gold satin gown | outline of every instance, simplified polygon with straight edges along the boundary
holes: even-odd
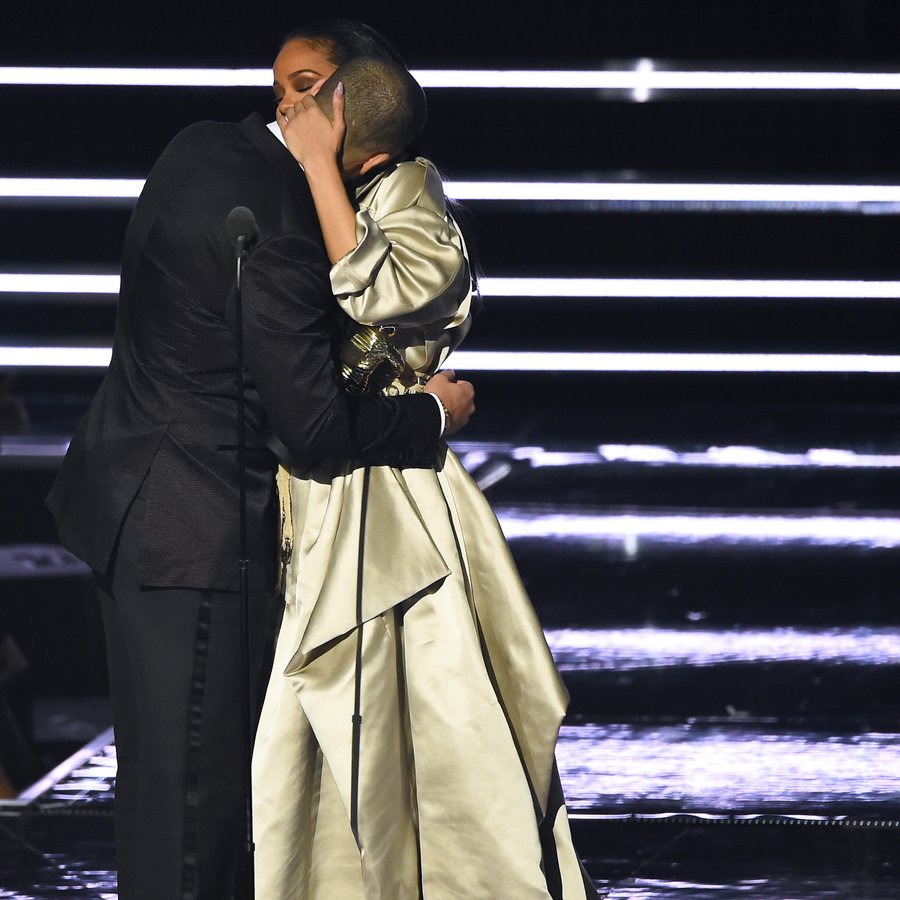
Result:
[[[284,616],[254,752],[253,776],[257,898],[268,900],[579,900],[597,896],[574,851],[554,758],[555,743],[568,698],[498,523],[486,500],[451,450],[445,449],[435,470],[362,467],[282,474],[281,487],[292,524],[293,553],[287,575]],[[439,176],[429,162],[419,159],[375,180],[359,194],[358,247],[334,267],[331,280],[339,303],[357,322],[397,325],[397,344],[417,372],[433,373],[467,332],[469,322],[470,280],[463,242],[446,211]]]

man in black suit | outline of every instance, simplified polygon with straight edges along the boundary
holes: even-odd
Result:
[[[240,850],[244,807],[241,714],[241,672],[235,351],[231,318],[234,254],[223,226],[231,208],[242,204],[254,211],[260,234],[243,272],[243,322],[247,384],[247,484],[252,664],[259,670],[277,570],[273,478],[276,461],[262,437],[270,427],[296,461],[358,460],[362,463],[413,466],[433,465],[443,424],[441,408],[431,396],[353,399],[337,387],[332,352],[341,314],[329,288],[329,268],[305,176],[257,115],[237,125],[202,122],[178,134],[153,168],[132,217],[125,240],[116,335],[110,369],[76,435],[48,500],[64,545],[97,572],[106,626],[119,765],[117,788],[117,849],[121,900],[227,900]],[[473,411],[471,386],[442,374],[429,384],[459,427]]]

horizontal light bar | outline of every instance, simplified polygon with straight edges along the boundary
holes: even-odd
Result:
[[[671,299],[687,298],[786,299],[900,299],[900,281],[769,279],[581,278],[542,278],[486,277],[479,280],[480,292],[486,297],[515,298],[648,298]],[[118,294],[118,279],[117,275],[0,273],[0,293],[69,293]]]
[[[853,205],[869,203],[900,203],[900,185],[779,184],[729,183],[560,182],[447,181],[445,187],[448,195],[459,200],[574,202],[689,203],[771,204],[776,205]]]
[[[665,71],[641,67],[628,69],[583,71],[557,70],[552,71],[516,70],[422,70],[413,72],[423,87],[435,88],[552,89],[616,90],[633,92],[638,95],[661,90],[694,91],[722,90],[757,91],[900,91],[900,73],[831,72],[819,71],[792,72],[756,71]]]
[[[598,447],[597,462],[624,462],[635,464],[714,468],[797,468],[888,469],[900,468],[900,454],[865,454],[843,449],[814,448],[802,453],[788,453],[747,446],[711,447],[704,451],[680,452],[671,448],[649,445],[607,445]],[[558,454],[535,449],[528,457],[534,467],[567,464],[556,459]],[[522,448],[512,453],[517,458],[532,448]]]
[[[68,450],[69,443],[68,439],[45,436],[41,437],[33,436],[7,435],[0,437],[0,461],[21,459],[32,460],[38,459],[57,460],[62,458]]]
[[[48,274],[0,273],[0,293],[83,294],[118,294],[120,280],[118,275],[81,274]]]
[[[463,440],[450,442],[470,471],[492,460],[526,461],[533,468],[557,468],[624,463],[635,465],[702,468],[742,468],[887,469],[900,468],[900,454],[857,453],[851,450],[832,448],[812,448],[804,452],[791,453],[750,446],[726,446],[686,452],[660,445],[626,444],[601,444],[595,451],[583,450],[563,451],[546,449],[536,446],[520,446]]]
[[[471,441],[463,439],[450,441],[450,445],[460,457],[465,467],[472,472],[490,462],[496,463],[508,460],[527,462],[531,468],[555,468],[597,466],[613,463],[654,466],[714,468],[770,468],[889,469],[900,468],[900,454],[861,453],[840,448],[812,448],[802,452],[784,452],[750,446],[710,447],[704,450],[684,451],[661,445],[629,444],[602,444],[595,449],[563,450],[548,450],[539,446],[519,446],[503,442]]]
[[[484,277],[478,282],[483,296],[526,298],[667,298],[832,299],[900,299],[900,281],[765,279],[567,278]]]
[[[0,178],[0,198],[12,198],[35,199],[44,198],[59,199],[72,198],[101,200],[106,199],[134,199],[138,197],[144,185],[144,179],[61,178]]]
[[[636,99],[646,99],[649,92],[664,90],[689,91],[900,91],[900,72],[759,71],[723,71],[719,70],[667,71],[641,65],[635,68],[600,70],[494,70],[413,69],[412,73],[424,88],[560,90],[619,90],[633,92]],[[248,87],[271,88],[272,69],[89,67],[0,67],[0,84],[15,85],[177,87]]]
[[[142,87],[272,87],[272,69],[180,68],[94,67],[0,67],[0,84],[13,85],[84,86]]]
[[[841,209],[863,206],[900,206],[900,185],[704,183],[598,182],[557,182],[447,181],[444,186],[449,196],[467,201],[548,202],[591,204],[640,204],[711,205],[724,204],[737,207],[764,207],[784,209],[804,208]],[[144,183],[141,179],[65,178],[0,178],[0,199],[60,199],[117,200],[138,198]]]
[[[0,346],[0,367],[11,368],[107,368],[111,358],[111,347],[36,347]]]
[[[447,365],[462,372],[495,371],[522,372],[546,372],[721,373],[812,373],[893,374],[900,373],[900,356],[849,354],[684,353],[633,353],[573,352],[455,351]]]
[[[509,540],[532,538],[623,540],[627,542],[642,539],[651,539],[687,543],[715,541],[729,543],[799,543],[821,545],[862,545],[881,548],[900,547],[900,519],[874,516],[868,517],[693,514],[529,514],[519,510],[500,508],[498,514],[505,535]]]
[[[772,662],[810,662],[826,664],[900,665],[900,630],[885,628],[836,628],[816,630],[787,627],[772,629],[733,629],[721,630],[693,627],[685,629],[637,627],[616,629],[551,629],[546,631],[547,640],[559,667],[564,670],[629,670],[670,666],[688,666],[697,667],[736,663]]]
[[[726,373],[893,374],[900,373],[900,356],[803,354],[601,353],[475,351],[456,351],[450,359],[450,365],[462,372],[496,371],[519,372],[541,372]],[[108,365],[111,351],[109,347],[50,347],[0,346],[0,367],[15,368],[71,367],[102,368]]]

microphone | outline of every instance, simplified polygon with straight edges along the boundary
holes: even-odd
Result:
[[[231,210],[226,219],[225,230],[238,258],[242,257],[247,248],[255,241],[258,235],[258,227],[253,212],[245,206],[237,206]]]
[[[237,442],[240,594],[241,628],[241,664],[243,755],[243,783],[245,804],[244,827],[246,866],[242,879],[245,895],[255,897],[254,878],[252,804],[252,785],[249,766],[252,745],[251,726],[255,713],[251,689],[249,587],[249,564],[247,526],[247,489],[245,391],[242,316],[242,269],[246,250],[258,236],[258,227],[253,213],[248,207],[238,206],[230,211],[225,222],[225,231],[234,249],[236,274],[234,286],[235,377],[237,406]]]

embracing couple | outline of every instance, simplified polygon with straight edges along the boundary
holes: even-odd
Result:
[[[572,847],[553,749],[568,700],[491,508],[443,440],[465,424],[474,410],[472,386],[438,369],[469,329],[475,289],[466,242],[445,200],[438,171],[413,150],[426,120],[424,96],[393,48],[367,25],[338,19],[308,26],[288,35],[275,62],[276,122],[199,123],[177,135],[151,171],[126,233],[116,332],[110,368],[71,445],[48,500],[64,545],[94,569],[106,630],[119,768],[116,791],[117,865],[121,900],[229,900],[242,852],[245,813],[234,312],[234,252],[223,223],[236,205],[251,208],[259,228],[242,276],[251,669],[261,710],[253,756],[256,895],[261,900],[361,900],[579,898],[596,896]],[[385,344],[390,366],[382,379],[346,352],[361,337]]]

